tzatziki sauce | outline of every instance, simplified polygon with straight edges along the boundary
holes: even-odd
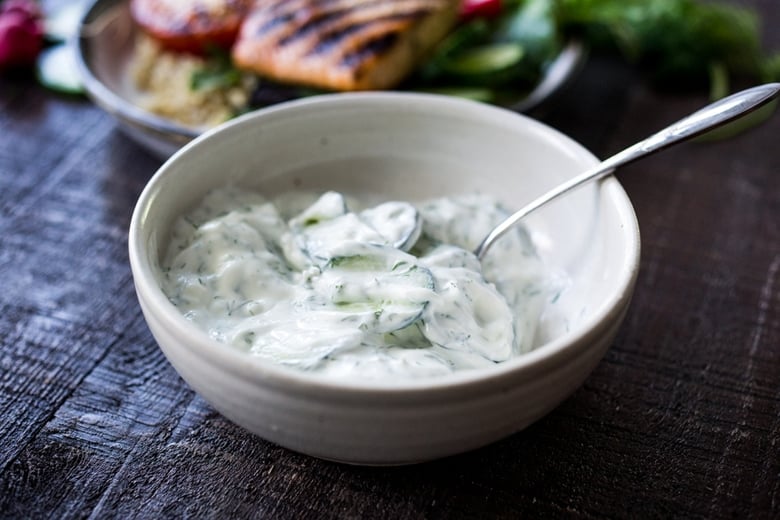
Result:
[[[494,200],[481,194],[434,199],[420,203],[386,202],[366,208],[338,193],[310,194],[288,193],[269,201],[260,194],[233,186],[211,191],[196,209],[176,221],[162,266],[162,290],[185,317],[217,340],[280,365],[329,375],[361,379],[416,378],[445,375],[456,371],[495,365],[532,349],[541,311],[551,297],[550,278],[521,225],[497,242],[481,262],[471,253],[481,239],[508,214]]]

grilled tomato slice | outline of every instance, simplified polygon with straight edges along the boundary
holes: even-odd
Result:
[[[131,0],[130,8],[133,19],[142,30],[160,42],[162,46],[172,50],[201,54],[215,47],[229,49],[235,39],[244,18],[254,0]]]

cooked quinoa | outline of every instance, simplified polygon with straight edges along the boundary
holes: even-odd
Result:
[[[131,79],[139,94],[138,105],[151,112],[191,127],[208,127],[215,126],[227,120],[244,110],[248,103],[254,78],[248,76],[243,79],[241,85],[235,87],[192,90],[191,85],[193,74],[205,67],[205,60],[197,56],[166,51],[155,41],[146,35],[138,34],[133,59],[129,70]]]

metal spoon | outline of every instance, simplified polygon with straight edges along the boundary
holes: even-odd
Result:
[[[590,181],[602,178],[612,173],[618,167],[635,161],[675,144],[689,139],[746,114],[758,108],[780,95],[780,83],[769,83],[736,93],[709,105],[616,154],[590,169],[559,185],[525,206],[507,218],[493,229],[473,252],[481,260],[493,243],[509,229],[528,214],[556,198]]]

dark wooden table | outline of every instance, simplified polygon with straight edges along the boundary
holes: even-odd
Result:
[[[780,517],[780,115],[742,136],[718,143],[692,143],[626,168],[619,175],[636,208],[643,238],[643,259],[634,301],[616,342],[585,384],[556,410],[526,430],[478,451],[418,466],[380,469],[343,466],[293,453],[248,434],[219,415],[177,376],[149,334],[135,297],[126,250],[127,229],[136,198],[160,162],[117,131],[113,119],[84,99],[54,95],[23,76],[0,79],[0,474],[0,517],[92,517],[446,518],[589,517]],[[600,156],[606,156],[706,103],[704,93],[671,94],[655,91],[617,60],[592,58],[569,91],[535,116],[575,138]],[[772,0],[748,2],[763,12],[767,47],[780,50],[780,12]]]

